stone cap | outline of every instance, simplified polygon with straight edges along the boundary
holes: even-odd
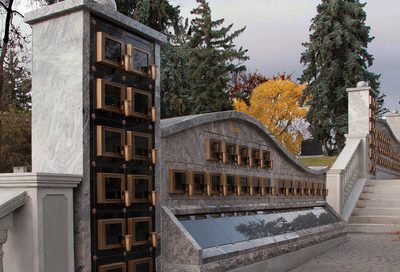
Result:
[[[27,193],[25,192],[17,192],[19,193],[13,192],[0,192],[0,219],[6,216],[11,213],[15,210],[23,205],[24,205],[27,200]]]
[[[72,188],[77,187],[82,180],[82,176],[80,175],[65,174],[51,173],[7,173],[3,174],[0,174],[0,188]]]
[[[375,121],[380,123],[388,129],[390,135],[396,143],[400,145],[400,139],[393,130],[392,128],[386,120],[382,119],[378,119]]]
[[[109,6],[104,5],[94,0],[66,0],[29,12],[25,14],[25,22],[31,25],[48,20],[55,17],[59,17],[70,13],[83,10],[89,12],[105,19],[113,23],[145,37],[157,43],[167,43],[168,41],[166,35],[155,30],[119,12],[114,10]]]

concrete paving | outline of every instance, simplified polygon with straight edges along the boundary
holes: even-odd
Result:
[[[294,270],[289,271],[291,272],[400,272],[400,235],[388,234],[355,234],[348,234],[348,241],[324,254],[317,257]]]

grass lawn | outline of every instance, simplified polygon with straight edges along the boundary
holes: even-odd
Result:
[[[326,166],[331,167],[334,163],[337,157],[338,156],[330,156],[332,157],[324,156],[318,156],[314,157],[303,157],[299,158],[299,159],[303,165],[308,166]]]

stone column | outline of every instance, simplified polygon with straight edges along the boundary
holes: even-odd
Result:
[[[347,139],[351,138],[355,139],[360,138],[362,141],[361,146],[362,158],[364,158],[360,163],[360,178],[368,178],[368,167],[369,159],[368,154],[369,144],[370,122],[370,117],[369,113],[370,109],[370,93],[372,92],[372,88],[362,81],[357,84],[356,88],[347,88],[348,96],[348,135],[345,135]]]
[[[0,219],[0,243],[6,229],[8,229],[8,242],[3,246],[4,254],[4,270],[8,272],[41,272],[48,271],[67,272],[74,271],[73,203],[72,190],[81,182],[81,176],[75,175],[21,173],[23,174],[0,174],[0,193],[27,195],[26,203],[11,215]]]
[[[356,88],[347,88],[348,96],[348,135],[364,135],[369,134],[369,121],[370,93],[373,89],[364,82],[359,82]]]
[[[91,249],[92,245],[91,236],[91,197],[91,158],[90,148],[93,135],[90,128],[92,120],[91,99],[93,91],[91,80],[91,72],[94,68],[92,59],[95,48],[93,42],[92,29],[98,20],[107,22],[126,31],[137,34],[139,38],[151,41],[158,44],[167,42],[166,36],[116,11],[112,0],[66,0],[31,12],[25,15],[25,22],[32,26],[33,45],[32,92],[32,171],[36,172],[72,174],[82,177],[82,181],[74,191],[74,231],[69,230],[68,234],[74,236],[76,248],[68,248],[69,253],[75,252],[75,269],[68,270],[84,272],[92,270],[91,265],[92,260]],[[156,88],[156,107],[159,102],[159,79]],[[156,63],[159,63],[159,46],[156,46]],[[50,204],[55,198],[48,198]]]
[[[326,199],[329,205],[339,214],[340,214],[343,208],[343,179],[344,174],[342,169],[332,169],[327,172],[327,181],[326,185],[328,190],[328,195]]]

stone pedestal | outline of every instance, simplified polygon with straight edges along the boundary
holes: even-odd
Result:
[[[359,82],[356,88],[347,88],[348,96],[348,135],[359,134],[364,135],[369,134],[369,123],[370,93],[373,89],[364,82]]]
[[[368,169],[369,157],[368,153],[370,140],[370,95],[373,89],[364,82],[359,82],[356,88],[347,88],[348,96],[348,135],[346,135],[346,139],[361,139],[361,147],[360,151],[361,153],[359,156],[363,159],[360,159],[360,173],[359,178],[368,178]]]
[[[27,173],[23,174],[0,174],[0,191],[18,195],[26,192],[27,196],[27,200],[26,204],[14,212],[11,218],[8,218],[8,238],[7,243],[3,245],[4,257],[4,270],[16,272],[49,272],[53,271],[62,272],[67,272],[74,271],[74,256],[73,225],[73,188],[77,186],[81,180],[81,176],[75,175],[47,174],[39,173]],[[0,242],[7,237],[5,231],[4,224],[0,223]]]

